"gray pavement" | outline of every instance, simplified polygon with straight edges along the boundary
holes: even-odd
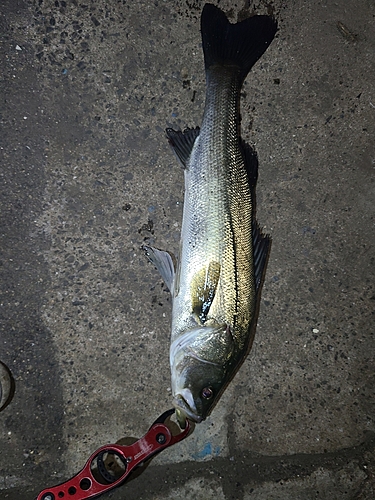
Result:
[[[0,499],[34,499],[40,490],[71,478],[98,446],[130,436],[141,437],[158,415],[171,406],[168,357],[171,301],[159,275],[146,260],[140,247],[145,242],[177,252],[181,225],[184,177],[165,139],[164,128],[200,125],[204,102],[204,72],[198,19],[204,2],[175,0],[156,1],[4,0],[1,4],[1,77],[0,258],[0,358],[12,371],[16,389],[12,402],[0,414]],[[278,36],[244,83],[242,105],[242,136],[256,147],[259,157],[257,219],[273,239],[253,349],[210,418],[182,443],[158,455],[142,475],[103,498],[124,499],[242,499],[246,500],[345,499],[367,500],[375,497],[374,325],[375,117],[375,4],[369,0],[242,2],[220,1],[233,22],[245,15],[272,10],[280,23]]]

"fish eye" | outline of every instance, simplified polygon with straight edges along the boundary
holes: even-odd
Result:
[[[210,399],[213,395],[213,389],[211,387],[207,387],[202,390],[201,394],[204,399]]]

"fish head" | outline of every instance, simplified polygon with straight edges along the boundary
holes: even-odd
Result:
[[[206,418],[222,394],[230,375],[230,366],[236,348],[228,325],[216,325],[196,327],[186,332],[172,343],[170,355],[172,389],[173,401],[180,426],[184,428],[187,418],[198,423]]]

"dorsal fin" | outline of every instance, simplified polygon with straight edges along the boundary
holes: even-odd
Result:
[[[252,196],[255,197],[255,189],[258,177],[258,157],[255,149],[245,142],[246,141],[241,140],[240,144],[242,149],[245,166],[250,187]]]
[[[256,291],[257,293],[261,285],[267,262],[270,250],[271,244],[271,239],[269,235],[263,234],[257,222],[253,221],[252,231],[253,247],[254,270],[255,278]]]

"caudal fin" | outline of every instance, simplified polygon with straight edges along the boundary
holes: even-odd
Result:
[[[277,30],[277,23],[275,19],[269,16],[254,16],[247,19],[236,24],[231,24],[224,13],[217,7],[212,4],[206,4],[203,9],[201,19],[201,29],[206,70],[213,65],[234,66],[238,67],[240,71],[240,76],[244,79],[251,68],[262,55],[272,41]]]

